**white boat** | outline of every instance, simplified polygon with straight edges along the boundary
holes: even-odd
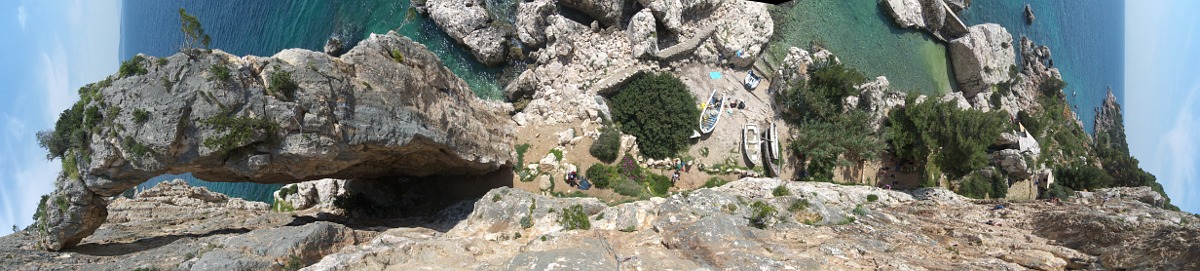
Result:
[[[720,100],[714,100],[717,91],[715,89],[702,106],[701,110],[700,125],[700,132],[704,134],[711,133],[715,128],[721,117],[725,102],[726,97],[725,97],[724,93]]]
[[[752,69],[751,71],[749,71],[747,76],[744,80],[743,84],[747,89],[752,91],[753,90],[757,87],[761,80],[761,78],[755,75]]]
[[[771,160],[774,161],[779,159],[783,156],[780,152],[780,143],[778,137],[777,131],[776,124],[772,122],[767,133],[767,142],[769,150],[768,152]]]
[[[753,167],[755,162],[761,161],[762,155],[762,142],[759,135],[759,131],[758,127],[752,124],[748,124],[743,130],[743,152],[746,157],[748,167]]]

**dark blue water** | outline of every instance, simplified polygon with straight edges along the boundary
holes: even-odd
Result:
[[[430,20],[411,9],[409,0],[322,1],[318,0],[279,1],[241,1],[125,0],[123,4],[122,39],[119,52],[121,59],[128,59],[139,53],[157,56],[175,55],[183,39],[180,27],[178,8],[185,8],[189,14],[196,16],[212,39],[211,48],[220,49],[235,55],[250,55],[269,56],[287,48],[301,48],[320,51],[331,36],[338,36],[353,43],[366,38],[372,33],[384,33],[393,30],[427,46],[458,76],[466,81],[477,95],[484,98],[495,99],[502,97],[502,88],[499,83],[503,67],[486,67],[476,61],[471,54],[458,45]],[[255,201],[272,202],[271,193],[281,185],[245,183],[207,182],[186,174],[159,176],[138,187],[144,190],[159,182],[181,178],[196,186],[202,186],[227,195]],[[512,6],[514,1],[488,1],[498,7]],[[503,10],[506,18],[511,21],[511,10]]]
[[[1093,132],[1094,108],[1101,106],[1110,85],[1119,102],[1124,101],[1124,2],[1119,0],[1055,0],[1051,1],[972,1],[971,5],[963,14],[963,20],[970,25],[989,22],[1001,24],[1018,40],[1022,36],[1027,36],[1037,44],[1045,44],[1051,48],[1055,66],[1059,69],[1068,85],[1064,91],[1070,104],[1079,108],[1074,110],[1083,121],[1086,131]],[[1026,25],[1023,10],[1025,3],[1030,4],[1037,18],[1031,26]]]

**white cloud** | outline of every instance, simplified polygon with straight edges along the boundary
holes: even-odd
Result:
[[[45,83],[46,89],[46,106],[43,111],[45,121],[52,123],[56,118],[58,113],[67,108],[73,103],[74,97],[69,89],[68,84],[69,73],[67,59],[61,43],[57,43],[53,51],[42,53],[42,59],[43,83]]]
[[[16,17],[21,28],[23,32],[26,28],[27,15],[25,7],[22,5],[23,6],[18,6],[17,10],[17,14]]]
[[[1195,167],[1200,166],[1200,145],[1196,145],[1200,140],[1200,129],[1197,129],[1196,115],[1200,113],[1200,82],[1191,91],[1176,115],[1175,122],[1167,132],[1161,136],[1157,149],[1155,160],[1158,164],[1153,165],[1154,171],[1159,173],[1158,180],[1164,186],[1164,190],[1169,194],[1176,205],[1189,211],[1194,212],[1200,211],[1200,199],[1196,199],[1200,194],[1200,177]]]

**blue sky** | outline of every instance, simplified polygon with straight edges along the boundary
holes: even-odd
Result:
[[[1200,170],[1200,126],[1197,122],[1200,118],[1200,15],[1200,1],[1188,0],[1165,1],[1161,0],[1126,1],[1125,103],[1124,107],[1126,131],[1132,154],[1140,160],[1142,167],[1155,175],[1175,204],[1184,210],[1193,213],[1200,213]]]
[[[52,184],[60,168],[59,161],[45,160],[45,151],[38,147],[34,136],[37,131],[50,129],[58,114],[71,105],[77,98],[76,90],[87,83],[100,80],[116,71],[119,62],[117,58],[120,35],[120,17],[121,3],[117,0],[1,0],[0,8],[0,33],[5,39],[0,45],[0,82],[4,83],[0,91],[0,123],[4,128],[0,136],[0,235],[8,235],[13,225],[23,228],[31,222],[39,197],[53,190]]]

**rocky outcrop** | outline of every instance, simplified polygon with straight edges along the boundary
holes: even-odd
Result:
[[[451,37],[461,44],[465,45],[477,60],[487,65],[492,66],[504,63],[508,48],[508,37],[512,35],[512,28],[497,22],[488,11],[484,0],[426,0],[425,6],[430,18]]]
[[[682,30],[684,5],[681,0],[637,0],[641,5],[653,13],[653,18],[657,18],[660,23],[666,28],[672,31],[678,31]],[[691,3],[696,1],[687,1]]]
[[[547,21],[548,17],[557,13],[558,9],[554,1],[550,0],[537,0],[526,2],[520,2],[517,7],[516,24],[517,36],[521,42],[530,47],[540,47],[544,45],[546,40],[545,28],[549,25]]]
[[[925,30],[938,39],[945,41],[961,37],[968,33],[968,29],[956,13],[962,11],[970,1],[954,0],[884,0],[880,2],[898,27]]]
[[[328,177],[358,178],[419,177],[438,175],[482,175],[510,165],[514,127],[501,106],[480,100],[424,46],[390,32],[389,35],[373,35],[338,59],[319,52],[291,49],[270,57],[236,57],[217,50],[192,59],[181,53],[166,59],[164,64],[147,66],[147,74],[116,79],[98,91],[104,96],[85,105],[105,113],[104,123],[95,129],[85,158],[79,156],[79,180],[64,180],[55,196],[62,196],[64,215],[52,214],[45,219],[47,248],[70,247],[104,220],[102,197],[116,195],[152,177],[167,173],[191,172],[204,180],[270,183],[291,183]],[[222,67],[231,70],[227,79],[213,73]],[[48,201],[43,208],[56,207],[55,201]]]
[[[509,188],[496,188],[479,199],[456,203],[435,215],[413,220],[417,225],[357,230],[333,223],[318,221],[285,226],[294,217],[257,208],[240,208],[205,190],[175,183],[163,184],[132,199],[117,199],[111,207],[119,212],[165,215],[105,224],[85,245],[66,253],[34,251],[35,235],[25,231],[0,238],[0,268],[7,270],[49,270],[94,268],[100,270],[158,269],[163,270],[252,270],[275,269],[339,270],[480,269],[541,270],[554,268],[659,270],[672,269],[840,270],[844,269],[953,270],[1104,270],[1119,269],[1194,270],[1200,267],[1196,238],[1200,238],[1200,226],[1193,215],[1154,208],[1155,194],[1149,187],[1104,189],[1083,193],[1062,202],[1022,201],[1002,203],[1006,208],[994,208],[996,202],[969,200],[942,188],[926,188],[905,192],[870,187],[746,178],[721,186],[609,206],[593,198],[555,198]],[[189,207],[185,204],[197,204],[194,212],[164,213]],[[566,221],[588,225],[574,230],[564,227]],[[778,188],[790,191],[790,195],[776,196]],[[121,236],[103,234],[111,232],[127,233]]]
[[[1096,145],[1106,146],[1113,148],[1123,153],[1128,153],[1128,145],[1123,124],[1123,117],[1120,105],[1110,87],[1102,105],[1095,109],[1095,119],[1094,124]]]
[[[605,26],[611,26],[622,27],[622,19],[636,11],[632,9],[635,0],[559,0],[560,5],[578,10],[588,15]]]
[[[335,36],[328,39],[326,43],[323,48],[325,53],[331,56],[335,57],[340,56],[343,52],[345,44],[340,37]]]
[[[642,58],[652,56],[658,52],[658,44],[656,26],[653,14],[648,9],[644,9],[632,17],[631,21],[627,30],[630,36],[630,41],[632,45],[633,58]]]
[[[288,185],[273,193],[274,202],[281,203],[286,202],[286,204],[276,204],[281,207],[285,206],[294,210],[302,210],[316,207],[324,209],[332,207],[334,201],[339,197],[348,194],[346,180],[338,179],[321,179]]]
[[[886,0],[881,2],[885,5],[883,5],[898,26],[902,28],[924,28],[926,23],[922,9],[921,0]]]
[[[60,172],[56,185],[56,190],[47,196],[38,207],[38,213],[44,215],[34,224],[36,233],[39,238],[39,246],[49,250],[58,250],[77,245],[81,240],[94,232],[105,220],[108,213],[106,207],[107,201],[89,189],[82,180],[69,178]]]
[[[765,51],[766,42],[773,36],[774,24],[766,5],[749,1],[732,1],[725,2],[727,10],[732,10],[737,12],[728,12],[723,16],[724,23],[717,25],[713,38],[719,52],[734,66],[742,68],[747,67],[759,58]]]
[[[989,90],[993,85],[1010,80],[1010,71],[1015,65],[1015,57],[1013,41],[1011,34],[999,24],[986,24],[971,26],[969,35],[950,41],[949,48],[950,56],[954,69],[954,73],[961,92],[968,99],[974,98],[976,94]]]
[[[1036,19],[1036,16],[1035,16],[1031,7],[1029,4],[1026,4],[1024,8],[1024,14],[1026,21],[1027,25],[1031,25]]]
[[[1007,176],[1020,180],[1027,179],[1033,175],[1032,165],[1030,165],[1026,162],[1026,158],[1020,151],[1013,149],[1002,150],[991,153],[993,165],[1004,171]]]

